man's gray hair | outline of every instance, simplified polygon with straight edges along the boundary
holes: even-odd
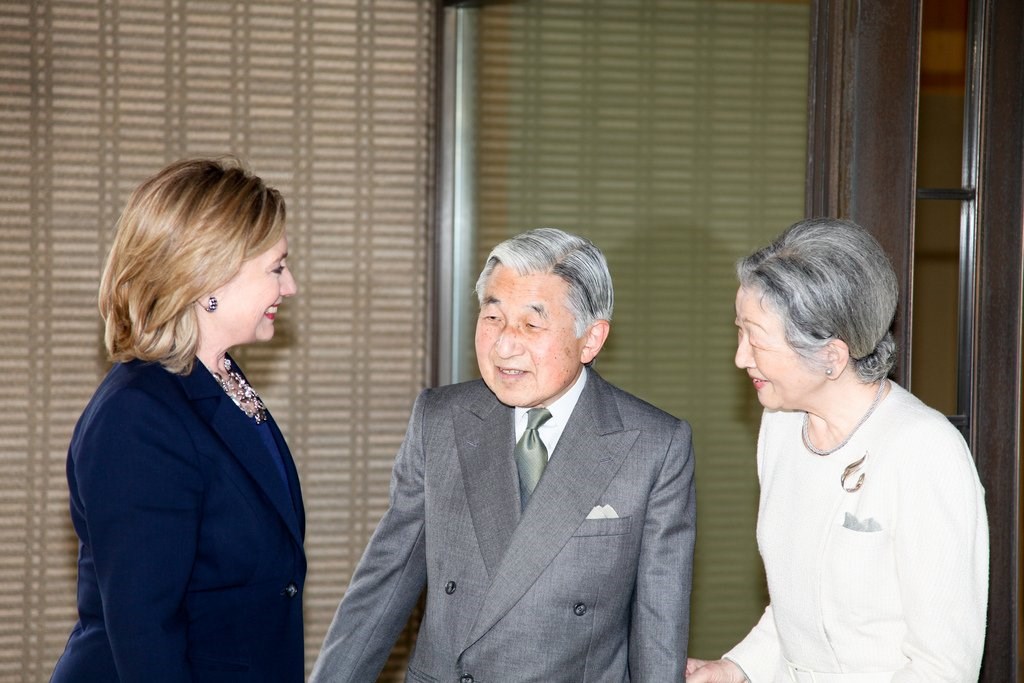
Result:
[[[819,352],[834,338],[847,343],[855,373],[862,382],[871,383],[885,378],[895,365],[896,345],[890,330],[896,310],[898,290],[896,275],[878,241],[861,226],[846,220],[819,218],[796,222],[770,244],[738,262],[737,273],[741,287],[761,292],[764,301],[782,318],[787,342],[799,354],[816,366],[825,367]]]
[[[503,265],[522,275],[539,273],[556,275],[568,284],[567,305],[574,317],[576,338],[582,337],[588,327],[598,320],[611,320],[614,300],[611,276],[603,253],[590,240],[552,228],[538,228],[520,234],[502,242],[492,249],[477,281],[475,289],[479,302],[483,305],[484,292],[488,280],[498,265]]]

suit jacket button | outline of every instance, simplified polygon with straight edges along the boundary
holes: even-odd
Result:
[[[474,683],[474,677],[468,673],[462,675],[460,679],[460,683]]]
[[[587,606],[583,603],[577,603],[574,607],[573,611],[574,611],[575,615],[580,616],[584,616],[587,611]]]
[[[452,581],[448,581],[445,585],[444,590],[446,594],[450,595],[454,593],[456,589],[456,582]]]
[[[294,583],[290,583],[282,590],[281,595],[285,596],[289,598],[294,598],[299,592],[297,587]]]

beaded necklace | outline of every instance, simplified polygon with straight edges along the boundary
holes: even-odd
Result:
[[[248,417],[253,418],[257,424],[262,424],[266,419],[267,415],[265,406],[258,394],[237,370],[233,370],[231,362],[226,356],[223,361],[225,376],[215,371],[211,371],[223,390],[244,413]]]
[[[880,383],[874,399],[868,409],[843,440],[839,444],[829,449],[819,449],[811,443],[808,432],[809,415],[805,413],[801,433],[803,443],[806,448],[812,453],[819,456],[827,456],[837,451],[846,445],[851,439],[857,431],[866,421],[878,406],[881,400],[887,380],[883,379]]]

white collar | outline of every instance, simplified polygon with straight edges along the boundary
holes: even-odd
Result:
[[[552,414],[552,418],[540,427],[540,433],[549,453],[552,453],[587,383],[588,370],[584,365],[579,376],[568,390],[551,404],[543,406]],[[515,436],[517,442],[521,437],[526,428],[528,408],[515,407]]]

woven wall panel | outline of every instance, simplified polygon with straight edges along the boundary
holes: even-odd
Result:
[[[428,239],[433,164],[430,158],[433,103],[434,4],[428,0],[313,0],[309,2],[245,2],[6,0],[0,5],[0,267],[7,290],[9,312],[0,331],[0,370],[6,388],[0,400],[0,681],[45,681],[74,621],[75,538],[68,517],[64,463],[71,427],[106,368],[95,296],[98,277],[118,214],[133,186],[167,162],[185,156],[235,153],[284,193],[288,203],[290,259],[301,292],[282,307],[275,341],[240,352],[244,367],[280,422],[298,462],[307,507],[309,572],[305,606],[308,661],[310,665],[356,561],[386,505],[388,475],[413,399],[427,378],[426,335]],[[383,680],[395,680],[409,642],[405,638]]]

